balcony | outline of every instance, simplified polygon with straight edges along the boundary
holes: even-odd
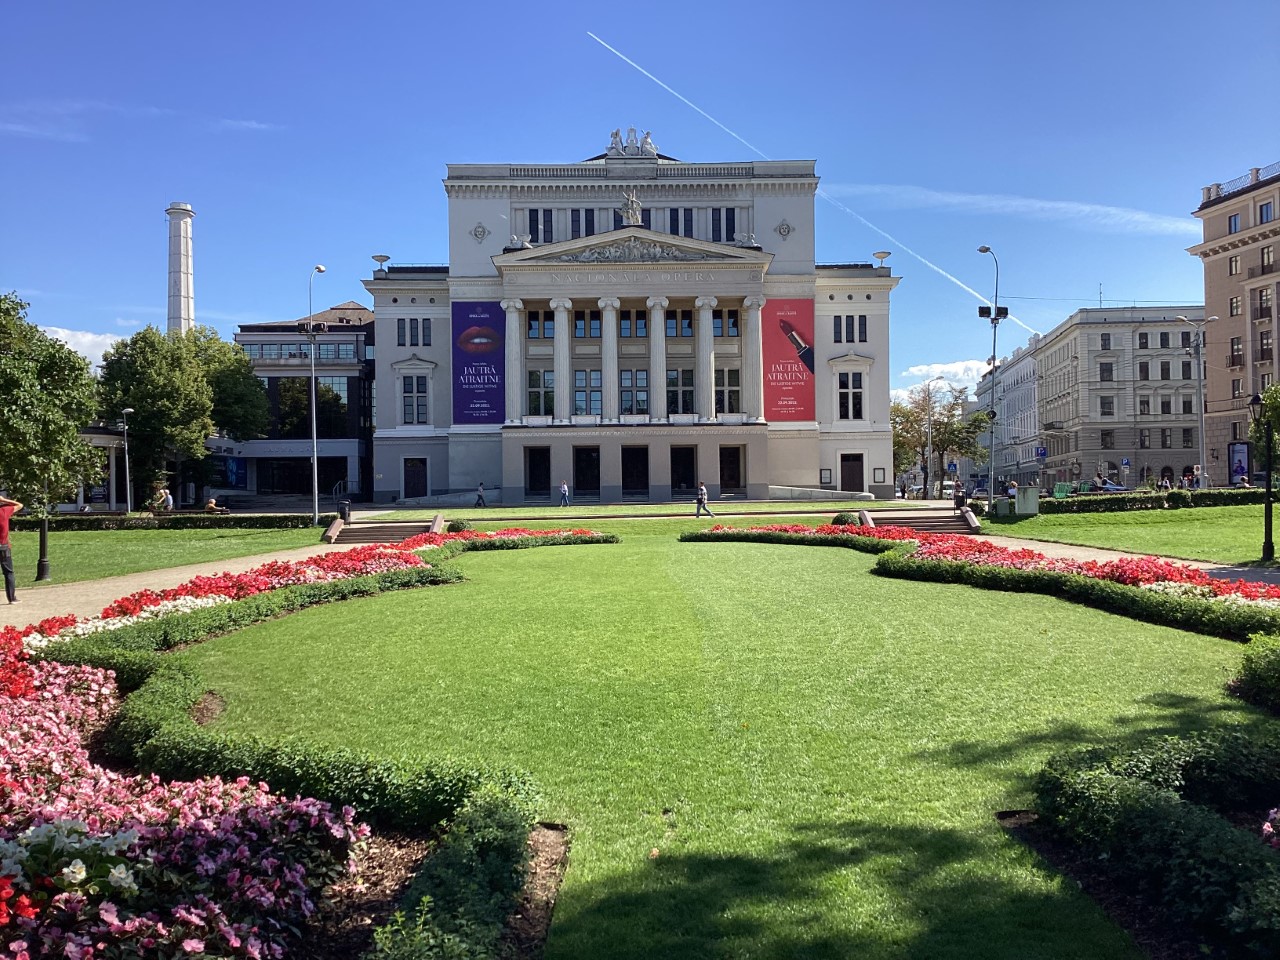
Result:
[[[1252,279],[1273,273],[1276,269],[1276,263],[1261,264],[1263,265],[1248,268],[1247,278]]]
[[[1245,362],[1243,353],[1232,353],[1227,355],[1225,365],[1229,368],[1236,368],[1245,366]]]
[[[1272,318],[1272,307],[1268,305],[1253,308],[1251,315],[1252,320],[1256,321],[1261,320],[1268,320]]]
[[[1273,360],[1273,347],[1259,347],[1255,355],[1255,359],[1260,362],[1269,361]]]

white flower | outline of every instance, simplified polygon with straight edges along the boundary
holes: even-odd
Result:
[[[61,872],[63,878],[72,884],[78,884],[84,881],[86,877],[86,869],[84,864],[81,860],[76,859],[68,866],[64,868]]]
[[[137,890],[133,875],[130,869],[122,864],[113,867],[108,874],[107,880],[113,887],[132,892]]]

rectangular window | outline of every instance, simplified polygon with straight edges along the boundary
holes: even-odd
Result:
[[[735,368],[717,368],[714,373],[715,395],[715,406],[717,414],[729,413],[734,414],[741,412],[740,370]]]
[[[1181,403],[1181,412],[1184,414],[1191,414],[1194,412],[1193,405],[1193,398],[1189,397],[1183,397]]]
[[[1114,370],[1112,362],[1101,362],[1099,365],[1099,380],[1103,382],[1114,381],[1113,371]]]
[[[693,336],[693,310],[666,310],[666,336],[669,338]]]
[[[347,377],[317,376],[317,388],[318,396],[321,388],[326,388],[339,398],[344,407],[348,402],[348,381]]]
[[[527,396],[528,416],[554,416],[554,374],[552,369],[530,369],[527,373]]]
[[[648,369],[619,370],[620,386],[620,413],[624,415],[648,415]]]
[[[641,214],[641,225],[646,229],[652,229],[652,209],[648,208],[643,208]]]
[[[1139,415],[1149,415],[1151,410],[1150,397],[1144,396],[1139,398]]]
[[[322,343],[317,345],[317,358],[321,360],[333,360],[337,359],[337,344],[331,343]]]
[[[588,370],[576,369],[574,373],[575,382],[574,405],[574,415],[600,415],[602,411],[602,376],[600,370]]]
[[[1229,302],[1229,316],[1240,316],[1242,311],[1242,301],[1240,295],[1230,297]]]
[[[1115,398],[1111,396],[1100,397],[1100,416],[1115,416]]]
[[[1231,337],[1229,343],[1230,347],[1229,366],[1238,366],[1243,365],[1243,346],[1241,337]]]
[[[1274,218],[1274,206],[1272,201],[1265,201],[1258,206],[1258,224],[1264,224],[1271,222]]]
[[[1102,449],[1115,449],[1115,430],[1102,430],[1100,433],[1100,445]]]
[[[840,371],[837,376],[837,395],[838,405],[837,418],[841,420],[864,420],[863,409],[863,373]]]
[[[1151,444],[1151,431],[1147,428],[1143,428],[1139,430],[1139,447],[1145,449],[1150,448]]]
[[[694,413],[694,370],[690,368],[668,370],[666,386],[668,413]]]
[[[1180,346],[1183,348],[1189,348],[1192,346],[1191,335],[1191,331],[1184,331],[1180,333]]]
[[[601,338],[601,314],[600,310],[585,311],[579,310],[574,312],[574,338]]]
[[[1140,332],[1138,335],[1138,344],[1137,342],[1138,349],[1148,349],[1149,343],[1149,336],[1147,332]]]
[[[417,346],[419,342],[419,323],[417,318],[409,318],[409,346]]]
[[[406,319],[402,318],[397,320],[397,345],[402,347],[407,345],[407,330]]]
[[[570,239],[577,239],[581,237],[581,211],[578,209],[572,209],[570,212]]]
[[[1172,449],[1172,428],[1161,428],[1161,448],[1166,449]]]
[[[1148,361],[1140,361],[1137,366],[1138,370],[1138,379],[1144,381],[1150,379],[1150,367]]]
[[[265,343],[261,345],[263,359],[280,359],[281,353],[280,348],[280,344],[276,343]]]
[[[683,224],[683,235],[690,238],[694,238],[694,212],[693,208],[685,208],[682,210]]]
[[[1181,378],[1184,380],[1188,380],[1192,379],[1192,361],[1188,360],[1181,361]]]
[[[527,311],[527,339],[550,339],[554,337],[554,330],[555,316],[554,311]]]
[[[1167,380],[1171,379],[1171,361],[1163,360],[1165,361],[1160,361],[1160,380]]]
[[[1228,233],[1233,234],[1239,232],[1240,228],[1240,215],[1237,213],[1228,216]]]
[[[1231,395],[1233,399],[1237,399],[1243,396],[1243,383],[1242,379],[1237,378],[1231,380],[1232,388]]]
[[[1112,346],[1111,341],[1111,333],[1102,333],[1100,336],[1100,350],[1110,350]]]
[[[595,209],[589,208],[584,211],[584,236],[589,237],[595,235]]]
[[[722,227],[722,212],[720,208],[713,208],[711,211],[711,238],[713,242],[720,242],[723,240]]]
[[[858,315],[858,336],[859,342],[867,342],[867,315]]]
[[[1261,253],[1261,264],[1264,273],[1272,272],[1266,268],[1274,266],[1274,245],[1269,245],[1262,248]]]
[[[1160,411],[1162,415],[1168,415],[1172,413],[1172,398],[1168,397],[1162,397],[1160,400]]]
[[[1233,441],[1237,441],[1241,439],[1241,424],[1237,421],[1233,421],[1231,424],[1231,438]]]
[[[1273,373],[1263,373],[1260,377],[1260,392],[1265,393],[1272,386],[1274,377]]]
[[[1193,430],[1190,428],[1182,428],[1182,447],[1186,449],[1192,448],[1193,444]]]
[[[725,229],[726,239],[731,241],[737,239],[736,222],[736,209],[732,208],[725,208]]]
[[[430,422],[429,413],[429,398],[428,394],[429,378],[425,376],[402,376],[402,424],[425,424]]]
[[[843,343],[843,324],[844,318],[836,315],[833,319],[833,343]]]
[[[669,208],[668,213],[668,232],[673,235],[680,235],[680,212],[678,208]]]
[[[739,321],[738,310],[732,309],[730,310],[713,310],[712,314],[713,330],[713,337],[739,337]]]
[[[1271,287],[1263,287],[1258,290],[1258,310],[1254,319],[1266,319],[1271,317],[1272,313],[1273,293]]]
[[[1240,273],[1240,255],[1233,255],[1228,258],[1228,276],[1234,276]]]
[[[1168,349],[1171,344],[1170,332],[1159,332],[1159,346],[1163,349]]]
[[[548,243],[553,242],[553,220],[552,215],[553,211],[545,208],[542,212],[542,238],[541,242]]]

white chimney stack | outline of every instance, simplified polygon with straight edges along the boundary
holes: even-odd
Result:
[[[195,322],[192,249],[192,220],[195,214],[188,203],[173,202],[166,210],[169,220],[168,295],[168,317],[167,330],[171,333],[184,333],[193,328]]]

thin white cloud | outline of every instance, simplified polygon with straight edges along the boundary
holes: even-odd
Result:
[[[229,131],[271,131],[280,129],[279,125],[250,119],[230,119],[224,118],[216,121],[212,124],[215,129]]]
[[[51,122],[16,122],[0,120],[0,136],[7,136],[51,140],[63,142],[84,142],[89,138],[79,131]]]
[[[51,337],[63,342],[89,360],[94,367],[101,366],[103,353],[122,338],[109,334],[100,334],[83,331],[78,331],[52,326],[40,326],[42,330]]]
[[[136,328],[142,325],[142,321],[138,320],[118,317],[114,321],[117,326],[127,328]]]
[[[1112,232],[1199,237],[1202,231],[1200,223],[1193,218],[1164,215],[1135,209],[1075,201],[1053,200],[998,194],[975,194],[940,191],[911,185],[857,184],[833,184],[823,186],[832,195],[878,199],[887,207],[897,209],[929,209],[952,212],[1005,215],[1037,220],[1072,223]]]
[[[84,142],[89,140],[94,121],[107,116],[140,120],[154,120],[178,115],[175,109],[146,104],[86,99],[63,98],[0,103],[0,136],[35,138],[68,142]],[[279,129],[277,125],[251,119],[223,119],[193,116],[190,121],[215,130],[264,131]]]
[[[890,390],[891,399],[905,400],[912,391],[918,389],[923,383],[936,377],[944,378],[938,383],[939,387],[962,388],[971,394],[983,375],[991,369],[988,361],[975,359],[938,363],[921,364],[909,367],[898,376],[905,378],[911,378],[916,381],[905,387]]]

